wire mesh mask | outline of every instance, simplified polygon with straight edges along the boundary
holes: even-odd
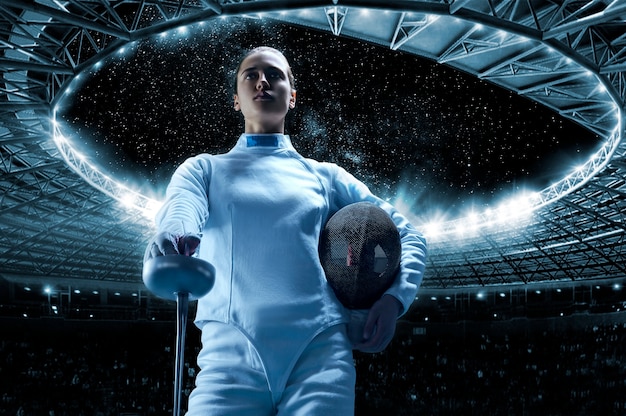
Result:
[[[360,202],[346,206],[333,215],[328,221],[321,234],[319,250],[321,263],[326,275],[326,279],[343,305],[350,309],[368,309],[379,299],[392,283],[399,269],[401,253],[400,236],[394,223],[385,211],[372,203]]]

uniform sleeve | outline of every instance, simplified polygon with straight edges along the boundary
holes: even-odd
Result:
[[[210,158],[206,155],[189,158],[175,170],[166,191],[165,202],[156,216],[156,224],[158,232],[168,232],[174,235],[199,234],[209,215],[209,209],[208,192],[211,175],[211,167]]]
[[[403,306],[402,314],[406,313],[416,296],[424,274],[427,251],[426,241],[422,234],[414,228],[407,218],[398,211],[389,203],[371,193],[367,186],[343,169],[335,165],[336,172],[332,181],[332,193],[331,210],[335,211],[349,204],[359,202],[368,202],[376,204],[388,213],[398,229],[400,235],[402,248],[400,269],[392,285],[385,293],[393,296],[399,300]]]

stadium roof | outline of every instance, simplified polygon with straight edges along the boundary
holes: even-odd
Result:
[[[152,224],[136,210],[148,207],[151,201],[135,194],[134,210],[123,205],[123,187],[101,174],[91,171],[58,137],[53,120],[55,98],[84,70],[124,45],[178,27],[228,15],[253,15],[322,30],[422,56],[488,81],[540,103],[597,134],[605,142],[586,164],[522,203],[529,209],[524,219],[502,219],[518,212],[490,212],[437,225],[415,224],[430,230],[430,255],[423,287],[431,289],[446,289],[626,278],[624,217],[626,210],[624,115],[626,95],[626,3],[618,0],[449,0],[360,1],[186,0],[158,1],[154,0],[0,0],[0,222],[0,276],[12,281],[29,282],[47,280],[115,287],[141,285],[141,259]]]

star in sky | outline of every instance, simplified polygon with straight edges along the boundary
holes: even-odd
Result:
[[[64,107],[61,117],[75,134],[78,147],[119,180],[131,183],[152,194],[161,195],[175,167],[188,157],[200,153],[228,152],[244,128],[241,116],[232,109],[233,77],[238,61],[247,49],[263,44],[284,51],[295,73],[298,104],[288,117],[287,130],[295,146],[304,156],[339,164],[367,184],[376,195],[392,200],[400,193],[415,214],[428,216],[443,211],[452,218],[468,208],[491,205],[497,198],[523,189],[540,190],[562,177],[573,166],[585,161],[599,144],[599,137],[539,104],[464,73],[406,53],[323,32],[278,23],[268,20],[235,17],[214,20],[185,33],[176,32],[142,41],[94,72]]]

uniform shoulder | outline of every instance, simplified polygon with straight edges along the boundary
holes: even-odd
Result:
[[[204,154],[199,154],[188,157],[177,166],[176,172],[180,173],[194,171],[205,170],[203,171],[209,170],[211,165],[212,155],[202,153]]]
[[[310,165],[315,169],[330,172],[336,171],[339,167],[335,163],[315,160],[310,158],[305,158]]]

